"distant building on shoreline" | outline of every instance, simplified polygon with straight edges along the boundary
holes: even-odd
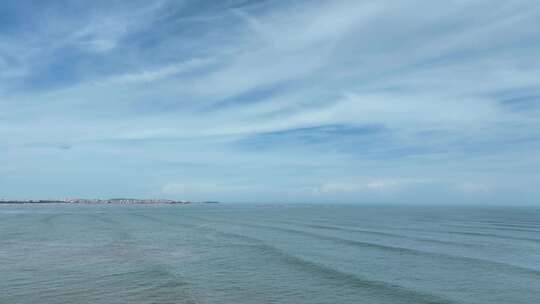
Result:
[[[124,205],[147,204],[190,204],[194,202],[188,201],[179,200],[159,199],[145,199],[123,198],[113,198],[111,199],[41,199],[37,200],[33,199],[25,200],[0,199],[0,204],[49,204],[53,203],[60,204],[117,204]],[[211,203],[217,203],[216,201]]]

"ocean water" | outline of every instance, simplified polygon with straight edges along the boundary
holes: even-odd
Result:
[[[328,205],[216,205],[166,206],[0,205],[0,304],[97,303],[428,303],[540,303],[540,209],[528,208],[390,207]]]

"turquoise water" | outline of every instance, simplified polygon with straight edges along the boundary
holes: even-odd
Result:
[[[540,209],[510,208],[377,207],[314,205],[277,206],[228,205],[192,206],[138,206],[0,205],[0,303],[292,303],[540,303]]]

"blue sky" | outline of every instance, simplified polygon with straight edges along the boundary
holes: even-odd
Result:
[[[243,202],[286,202],[475,204],[540,204],[540,7],[537,1],[316,1],[235,0],[223,1],[5,1],[0,4],[0,197],[18,198],[65,197],[152,197]]]

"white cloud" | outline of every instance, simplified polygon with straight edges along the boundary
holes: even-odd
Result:
[[[204,194],[259,191],[270,193],[272,187],[283,188],[285,184],[298,185],[298,196],[406,192],[425,181],[391,177],[415,175],[444,180],[442,188],[463,193],[498,192],[498,187],[455,182],[463,171],[478,170],[478,181],[494,173],[501,179],[510,172],[533,170],[538,161],[536,141],[539,128],[538,108],[514,113],[501,106],[496,95],[497,91],[537,86],[540,69],[537,48],[537,10],[531,10],[535,2],[505,4],[452,2],[444,5],[427,1],[400,2],[390,1],[305,1],[300,3],[275,3],[252,10],[213,12],[185,19],[172,6],[134,5],[134,11],[93,11],[80,20],[56,18],[47,19],[34,35],[0,36],[0,136],[3,146],[22,147],[29,143],[47,141],[73,144],[70,154],[81,153],[79,149],[148,166],[149,171],[164,171],[173,184],[156,177],[156,188],[170,194]],[[237,144],[239,140],[262,133],[321,126],[322,125],[377,125],[390,134],[392,143],[357,140],[363,134],[349,134],[322,149],[306,140],[279,142],[277,149],[251,150]],[[155,164],[175,164],[183,161],[236,167],[252,178],[249,187],[238,181],[232,184],[208,171],[193,181],[182,183],[181,170]],[[75,67],[81,82],[62,80],[63,51],[86,55],[77,66],[77,58],[70,57],[69,67]],[[363,151],[388,151],[418,147],[419,156],[382,159]],[[23,165],[29,159],[37,163],[41,158],[27,151],[4,156],[3,161]],[[106,58],[112,69],[88,66],[96,58]],[[483,156],[497,153],[496,161]],[[442,152],[433,158],[430,149]],[[67,151],[49,151],[50,155]]]
[[[162,187],[161,191],[166,194],[183,194],[187,195],[198,194],[221,194],[235,192],[239,191],[243,191],[254,190],[250,188],[251,187],[226,184],[218,182],[214,183],[204,182],[189,182],[185,183],[168,183]]]
[[[455,186],[457,190],[466,194],[487,194],[491,192],[493,188],[489,185],[481,183],[467,182],[466,183],[462,183]]]
[[[433,182],[429,179],[411,178],[385,178],[383,179],[367,179],[350,182],[337,182],[325,183],[315,189],[316,193],[327,194],[340,194],[357,193],[359,194],[367,192],[374,192],[387,193],[399,190],[403,190],[410,186]]]
[[[138,71],[125,74],[112,76],[108,78],[100,80],[96,83],[103,85],[116,84],[131,84],[151,82],[164,79],[182,73],[211,64],[213,61],[209,59],[199,59],[195,58],[190,60],[171,64],[153,69]]]

